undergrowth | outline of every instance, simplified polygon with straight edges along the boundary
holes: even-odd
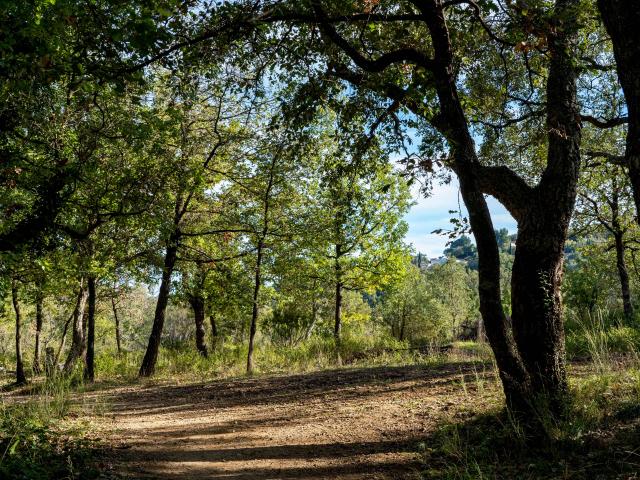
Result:
[[[486,378],[461,378],[461,388],[466,396],[475,395],[472,403],[460,407],[456,421],[447,422],[421,444],[425,462],[425,478],[449,480],[493,479],[581,479],[588,480],[611,479],[627,480],[639,478],[640,466],[640,366],[636,349],[625,333],[622,343],[611,342],[612,332],[620,332],[620,327],[607,326],[601,319],[582,326],[584,346],[583,355],[592,361],[573,365],[570,377],[569,411],[561,421],[553,421],[542,413],[539,419],[545,430],[533,437],[503,408],[504,402],[485,393]],[[489,390],[500,393],[499,383],[491,383]]]
[[[98,472],[91,466],[96,446],[95,442],[85,437],[87,425],[76,422],[60,422],[74,413],[70,395],[72,378],[59,377],[30,387],[29,396],[24,402],[19,400],[8,402],[3,400],[0,404],[0,479],[52,480],[65,479],[86,479],[97,478]]]
[[[437,353],[428,349],[412,348],[407,344],[389,337],[353,338],[345,335],[340,344],[338,362],[337,349],[333,338],[314,337],[295,346],[282,346],[264,342],[254,352],[255,373],[299,373],[341,367],[355,367],[442,362],[477,358],[490,359],[491,354],[487,346],[455,345],[455,352]],[[221,342],[210,349],[206,358],[199,354],[190,342],[162,348],[159,354],[155,379],[173,379],[179,377],[185,380],[204,380],[212,378],[241,376],[245,374],[247,347],[242,344]],[[100,379],[134,380],[142,360],[143,352],[124,352],[120,355],[110,351],[99,353],[96,362],[96,372]]]

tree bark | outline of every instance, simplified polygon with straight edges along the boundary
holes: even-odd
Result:
[[[26,383],[26,377],[23,363],[21,347],[21,315],[19,302],[17,281],[13,279],[11,284],[12,300],[15,313],[15,339],[16,361],[16,384],[21,385]]]
[[[554,11],[558,28],[548,35],[550,60],[547,84],[547,117],[546,121],[548,136],[547,165],[539,183],[529,198],[529,203],[518,221],[518,237],[512,273],[512,326],[519,352],[531,379],[532,396],[531,401],[544,400],[553,416],[562,416],[566,407],[567,382],[561,293],[560,289],[563,272],[564,247],[575,202],[580,164],[581,129],[576,87],[577,75],[573,58],[576,24],[565,19],[575,18],[578,2],[574,0],[557,0]]]
[[[253,297],[252,314],[250,326],[250,333],[247,360],[247,374],[253,373],[253,356],[255,336],[257,329],[257,322],[259,310],[258,300],[262,277],[261,276],[261,271],[263,251],[265,247],[265,241],[269,232],[269,220],[271,193],[274,184],[276,163],[278,159],[278,155],[273,154],[270,165],[268,182],[263,197],[263,222],[262,229],[258,237],[254,288]]]
[[[115,327],[115,333],[117,348],[117,352],[120,357],[121,353],[122,353],[121,342],[120,321],[118,315],[115,299],[113,296],[111,299],[113,315],[114,315]]]
[[[33,373],[40,374],[42,370],[40,365],[41,353],[41,337],[43,322],[43,311],[44,295],[42,289],[40,282],[37,286],[36,301],[36,325],[34,351]]]
[[[606,29],[612,41],[618,76],[627,103],[628,123],[625,157],[633,190],[634,199],[637,212],[640,212],[640,27],[640,3],[636,0],[598,0],[598,7]],[[640,215],[635,216],[640,223]]]
[[[196,347],[201,356],[208,358],[208,352],[205,340],[205,329],[204,325],[205,321],[205,302],[203,296],[195,294],[189,297],[189,302],[194,313],[195,327],[195,335]]]
[[[254,285],[252,313],[250,328],[247,361],[247,373],[251,374],[253,371],[253,356],[255,336],[257,329],[257,320],[259,311],[258,306],[258,301],[261,284],[261,268],[263,249],[263,239],[261,238],[258,243],[255,274]]]
[[[625,259],[625,247],[622,233],[618,232],[614,236],[616,255],[616,262],[620,283],[623,302],[623,308],[626,319],[632,319],[634,311],[631,296],[629,277]]]
[[[563,252],[566,230],[554,227],[555,221],[547,222],[549,212],[536,208],[527,218],[519,223],[517,246],[512,272],[512,318],[513,332],[519,352],[531,379],[531,401],[547,401],[543,396],[547,396],[553,412],[560,414],[567,386],[564,347],[564,336],[560,288],[562,279]]]
[[[398,339],[401,341],[404,341],[406,322],[406,306],[404,303],[402,311],[400,328],[399,335]]]
[[[65,373],[70,373],[73,369],[75,363],[79,358],[83,358],[85,354],[86,344],[85,340],[84,321],[85,309],[88,296],[88,291],[84,284],[84,279],[80,279],[80,290],[77,303],[73,315],[73,325],[72,344],[65,363],[64,368]]]
[[[211,328],[211,347],[212,351],[216,349],[217,342],[218,336],[218,331],[216,322],[214,314],[210,314],[209,316],[209,320]]]
[[[334,317],[334,339],[338,348],[340,344],[342,325],[342,308],[343,298],[342,291],[343,287],[342,280],[342,268],[340,263],[340,259],[342,255],[341,249],[343,245],[337,244],[335,246],[335,262],[334,267],[336,284],[335,282],[335,294]]]
[[[162,276],[154,317],[152,328],[144,358],[139,371],[139,377],[149,377],[154,374],[157,361],[165,318],[166,309],[169,297],[171,284],[171,278],[177,258],[177,248],[178,239],[177,235],[173,235],[167,245],[165,255]]]
[[[87,282],[88,292],[87,325],[87,346],[86,359],[84,373],[84,379],[88,382],[93,383],[95,379],[95,370],[94,366],[95,350],[95,321],[96,299],[96,280],[94,276],[90,275]]]

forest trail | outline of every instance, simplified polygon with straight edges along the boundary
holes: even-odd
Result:
[[[475,379],[477,371],[483,371],[483,364],[458,363],[438,366],[379,367],[335,370],[284,376],[262,376],[244,379],[218,380],[196,384],[122,387],[94,393],[108,402],[108,411],[97,422],[104,440],[111,445],[105,463],[116,478],[273,480],[278,479],[414,479],[423,467],[418,445],[432,432],[439,422],[454,417],[465,405],[474,403],[471,395],[462,395],[462,375]]]

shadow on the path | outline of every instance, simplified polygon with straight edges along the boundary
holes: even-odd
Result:
[[[466,362],[437,365],[418,365],[395,367],[378,367],[330,370],[285,376],[275,375],[230,380],[226,379],[187,385],[154,385],[137,388],[133,391],[117,391],[106,399],[120,415],[138,415],[142,412],[151,413],[170,413],[185,412],[207,408],[225,408],[264,405],[281,405],[289,403],[310,402],[315,400],[328,401],[337,396],[344,400],[355,399],[378,394],[382,391],[401,391],[412,388],[453,387],[459,384],[462,376],[468,381],[475,380],[476,374],[483,376],[491,375],[489,366],[480,362]],[[111,388],[103,390],[108,395]]]

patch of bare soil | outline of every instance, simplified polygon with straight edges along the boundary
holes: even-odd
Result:
[[[95,393],[108,401],[109,411],[98,421],[104,440],[112,446],[104,462],[117,478],[273,480],[278,479],[415,479],[423,468],[417,445],[442,421],[450,419],[468,403],[473,402],[473,395],[460,395],[464,388],[463,375],[470,381],[477,379],[476,371],[484,369],[481,364],[466,363],[441,366],[382,367],[326,371],[286,376],[268,376],[185,385],[164,385],[123,387]]]

